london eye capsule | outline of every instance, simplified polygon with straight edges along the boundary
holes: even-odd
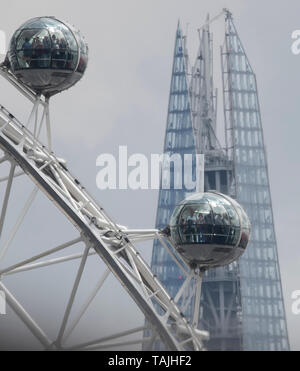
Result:
[[[180,203],[175,209],[170,221],[170,236],[171,240],[178,252],[187,263],[193,268],[199,267],[204,269],[213,268],[229,264],[238,259],[244,252],[249,241],[251,225],[248,216],[242,207],[234,200],[228,196],[212,191],[205,193],[195,194]]]
[[[17,79],[37,93],[49,97],[69,88],[78,82],[84,74],[88,61],[88,47],[80,33],[73,27],[53,17],[38,17],[30,20],[25,23],[16,31],[12,37],[6,61],[7,66]]]

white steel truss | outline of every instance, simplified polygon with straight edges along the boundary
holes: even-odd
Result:
[[[0,179],[1,182],[6,182],[6,189],[0,217],[0,264],[4,258],[39,190],[45,194],[72,223],[80,233],[79,237],[56,247],[7,267],[0,268],[0,288],[6,294],[9,305],[46,350],[67,349],[101,350],[125,345],[144,344],[149,350],[158,336],[169,350],[203,350],[203,339],[207,339],[208,334],[198,330],[198,320],[190,324],[182,313],[181,309],[194,299],[197,307],[201,291],[201,275],[197,272],[191,271],[176,255],[170,241],[160,230],[129,230],[115,223],[87,192],[77,179],[68,170],[65,161],[55,156],[52,150],[52,143],[50,127],[49,101],[43,99],[17,81],[3,66],[0,73],[4,77],[33,103],[33,108],[26,126],[22,125],[9,111],[0,105],[0,148],[4,153],[0,163],[8,162],[10,167],[8,176]],[[56,338],[50,339],[8,289],[4,282],[6,277],[73,260],[81,260],[64,315]],[[136,340],[111,343],[128,335],[141,333],[147,328],[143,326],[97,339],[88,343],[66,346],[67,341],[108,277],[111,272],[116,277],[144,314],[152,334],[151,338],[140,338]],[[174,300],[169,295],[133,244],[150,239],[159,239],[187,278]],[[9,206],[9,200],[14,179],[25,174],[33,181],[34,187],[6,241],[2,245],[1,233],[5,225],[6,212]],[[88,259],[92,255],[98,255],[107,266],[106,271],[99,275],[99,281],[80,310],[78,315],[69,326],[70,315]],[[40,260],[80,242],[85,243],[85,249],[79,253],[46,260]],[[182,301],[182,308],[178,304],[180,299],[185,296],[185,286],[195,279],[194,291]],[[47,140],[47,149],[39,140],[43,124],[46,126]],[[195,308],[195,319],[200,316]],[[42,115],[38,114],[42,107]]]

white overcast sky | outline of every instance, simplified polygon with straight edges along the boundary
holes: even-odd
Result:
[[[119,145],[127,145],[129,153],[161,153],[163,148],[174,41],[177,22],[180,17],[183,30],[188,32],[191,55],[195,55],[197,47],[197,28],[203,24],[208,12],[213,16],[219,13],[224,6],[232,10],[237,28],[251,63],[257,75],[265,138],[267,147],[272,194],[282,278],[291,344],[293,349],[300,350],[300,317],[291,313],[291,295],[294,290],[300,290],[300,251],[297,235],[299,228],[300,184],[299,165],[300,111],[300,57],[291,53],[291,34],[296,29],[300,29],[300,3],[296,0],[282,1],[262,0],[124,0],[74,1],[1,0],[0,27],[10,38],[14,30],[27,19],[37,16],[52,15],[72,23],[82,31],[89,45],[90,55],[88,70],[80,83],[69,91],[53,98],[51,110],[55,153],[67,159],[69,167],[118,222],[133,227],[150,227],[154,226],[158,195],[156,191],[99,191],[96,187],[96,157],[102,153],[118,153]],[[0,103],[8,107],[18,118],[25,119],[31,109],[6,83],[1,81]],[[216,43],[222,42],[224,25],[220,19],[214,27]],[[223,130],[223,120],[219,115],[219,131]],[[216,72],[216,84],[220,77]]]

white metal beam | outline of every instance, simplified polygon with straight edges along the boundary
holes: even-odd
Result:
[[[3,274],[3,276],[15,274],[36,269],[45,267],[62,263],[70,261],[75,260],[81,259],[83,257],[83,253],[76,253],[78,254],[74,254],[54,259],[51,259],[34,264],[30,264],[23,267],[18,268],[14,270]],[[93,251],[88,254],[88,256],[97,255],[97,253]]]
[[[25,266],[31,263],[44,257],[48,256],[64,249],[68,247],[76,244],[82,241],[81,237],[78,238],[58,246],[57,247],[50,250],[45,251],[45,252],[38,255],[32,257],[14,265],[9,267],[5,269],[0,270],[0,275],[4,275],[6,273],[13,271],[15,271],[17,268]]]
[[[4,78],[10,83],[28,99],[33,103],[36,101],[37,97],[36,93],[35,93],[30,89],[23,84],[18,81],[15,77],[15,76],[10,73],[6,68],[1,67],[0,70],[0,75]],[[40,97],[40,104],[44,104],[43,100]]]
[[[47,136],[48,144],[48,148],[51,153],[52,149],[52,139],[51,132],[50,117],[49,102],[49,98],[46,98],[45,104],[46,103],[45,109],[46,121]]]
[[[23,171],[21,171],[16,173],[15,172],[14,178],[20,177],[21,176],[25,174]],[[1,178],[0,179],[0,183],[7,181],[9,178],[9,176]]]
[[[86,265],[88,255],[90,248],[89,246],[85,248],[85,250],[78,271],[74,284],[68,304],[65,312],[63,320],[61,325],[56,343],[60,346],[67,324],[72,308],[79,285],[81,280],[85,265]]]
[[[7,187],[6,185],[6,190],[3,202],[1,215],[0,218],[0,241],[3,229],[5,218],[7,210],[8,203],[11,191],[14,174],[16,166],[13,162],[11,165],[11,166],[8,178]],[[1,259],[1,253],[0,255],[0,261]]]
[[[87,348],[84,350],[89,351],[94,351],[98,350],[99,351],[112,348],[128,346],[141,344],[149,342],[148,341],[148,339],[140,339],[142,340],[137,340],[124,342],[112,344],[107,344],[99,346],[97,345],[93,347]]]
[[[165,248],[172,259],[183,273],[187,276],[189,275],[189,272],[187,270],[178,259],[171,249],[170,248],[165,242],[162,237],[158,234],[157,237],[158,235],[159,240],[161,243]],[[168,241],[172,246],[170,239],[168,239]]]
[[[21,305],[17,300],[4,285],[0,280],[0,289],[5,293],[6,299],[8,304],[16,314],[27,327],[31,332],[39,341],[43,346],[47,348],[51,348],[52,346],[52,342],[44,332],[32,318]]]
[[[0,253],[0,262],[3,260],[7,252],[7,251],[11,244],[21,225],[26,215],[36,196],[38,191],[38,187],[36,185],[35,187],[30,195],[15,225],[12,230],[6,243]]]
[[[102,287],[104,283],[108,277],[110,273],[110,269],[107,269],[102,276],[91,294],[88,298],[86,302],[82,307],[78,315],[73,321],[69,328],[66,332],[64,338],[64,342],[68,339],[73,332],[76,327],[92,302]]]
[[[89,342],[81,344],[75,346],[70,348],[70,350],[83,349],[98,344],[100,347],[100,344],[108,341],[117,339],[143,331],[147,329],[146,325],[141,327],[138,327],[133,329],[121,332],[108,336]]]
[[[0,160],[0,164],[1,164],[9,159],[7,157],[5,154]]]

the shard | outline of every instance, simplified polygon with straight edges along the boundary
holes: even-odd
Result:
[[[216,190],[234,197],[243,205],[249,216],[252,224],[252,232],[251,241],[244,256],[238,261],[228,266],[211,270],[205,273],[202,292],[199,323],[201,328],[210,331],[210,340],[206,345],[207,350],[289,350],[289,346],[273,216],[266,154],[265,150],[256,78],[236,29],[230,12],[225,9],[225,40],[221,50],[221,69],[223,80],[223,90],[221,100],[214,88],[213,73],[213,49],[209,18],[199,32],[200,44],[195,63],[191,67],[186,46],[186,41],[179,24],[176,32],[176,36],[164,152],[170,155],[205,154],[204,190]],[[172,181],[169,189],[165,189],[162,175],[158,206],[156,227],[161,229],[167,226],[175,206],[190,193],[197,190],[174,187],[181,168],[172,163],[171,168]],[[184,277],[157,240],[153,246],[152,267],[154,272],[173,295],[181,285]],[[217,121],[224,126],[224,145],[217,135]],[[224,118],[217,120],[217,100],[224,107]],[[194,160],[193,176],[198,171]]]

